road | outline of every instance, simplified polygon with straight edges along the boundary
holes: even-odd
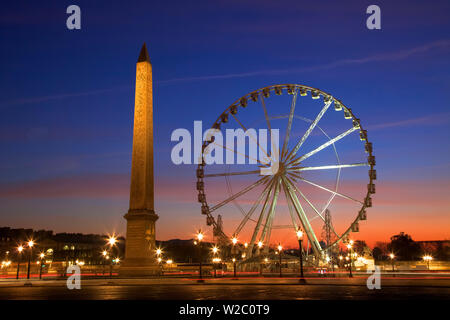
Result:
[[[84,300],[145,299],[158,300],[162,299],[173,300],[258,300],[262,299],[283,300],[319,300],[328,299],[362,300],[423,299],[443,299],[450,300],[450,277],[406,278],[381,278],[381,289],[369,290],[366,285],[366,277],[356,277],[354,278],[315,278],[307,279],[307,285],[299,285],[296,278],[243,278],[238,280],[226,279],[208,279],[203,283],[198,283],[193,278],[149,279],[81,279],[81,290],[68,290],[65,280],[33,280],[31,286],[25,286],[25,280],[9,280],[0,282],[0,299],[4,300],[9,299],[44,300],[61,299],[67,300],[78,299]]]

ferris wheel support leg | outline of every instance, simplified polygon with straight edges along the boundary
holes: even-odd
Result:
[[[269,188],[269,192],[268,192],[259,217],[250,242],[248,249],[247,255],[249,258],[252,257],[252,254],[255,243],[256,238],[258,233],[261,226],[261,223],[263,219],[264,213],[266,210],[268,202],[273,192],[273,188],[275,181],[276,180],[271,180],[273,181],[269,182],[270,186]]]
[[[280,188],[280,179],[278,178],[274,181],[276,181],[274,196],[271,203],[270,210],[266,218],[266,220],[263,231],[261,235],[260,240],[264,243],[265,247],[265,251],[267,251],[270,238],[270,234],[272,223],[274,217],[276,204],[278,199]]]
[[[321,247],[310,224],[302,207],[297,197],[293,191],[293,187],[286,178],[282,178],[284,183],[296,211],[298,215],[302,225],[307,235],[312,247],[314,252],[317,257],[321,257]]]
[[[287,190],[284,183],[282,183],[283,190],[285,194],[286,200],[288,207],[289,212],[292,222],[293,225],[295,230],[297,231],[299,229],[296,221],[295,218],[293,211],[292,205],[293,205],[289,198],[287,191]]]

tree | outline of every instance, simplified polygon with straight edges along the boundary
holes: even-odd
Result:
[[[357,253],[361,256],[364,254],[364,251],[367,246],[365,241],[363,240],[357,240],[354,242],[353,251]]]
[[[372,253],[375,260],[382,260],[383,256],[383,252],[381,248],[376,246],[375,248],[374,246]]]
[[[394,253],[399,260],[415,260],[419,258],[421,253],[421,249],[419,244],[412,240],[411,236],[402,232],[399,234],[391,237],[391,241],[389,245],[389,250]]]

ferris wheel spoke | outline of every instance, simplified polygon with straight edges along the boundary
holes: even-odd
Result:
[[[316,213],[318,217],[320,217],[325,223],[325,218],[323,216],[317,209],[309,200],[299,189],[294,186],[295,189],[300,195],[308,204]],[[339,237],[339,236],[335,231],[333,227],[332,226],[332,231],[334,232],[337,237]]]
[[[321,170],[336,169],[345,168],[356,167],[365,166],[369,166],[369,163],[356,163],[352,164],[344,164],[336,165],[322,166],[302,167],[292,167],[288,169],[291,171],[295,171],[297,172],[302,171]]]
[[[326,211],[324,210],[327,210],[332,201],[336,195],[337,194],[332,194],[326,204],[321,211],[321,215],[322,214]]]
[[[260,145],[257,138],[256,140],[254,136],[250,134],[249,137],[257,144],[258,148],[260,148],[264,153],[267,157],[268,158],[270,158],[267,151],[263,148]],[[239,120],[236,115],[232,114],[231,114],[236,121],[241,127],[244,131],[245,132],[247,132],[247,129]]]
[[[213,177],[229,176],[244,175],[259,174],[260,172],[260,170],[254,170],[252,171],[234,172],[223,173],[211,174],[206,174],[205,173],[204,178]]]
[[[253,189],[264,182],[267,178],[269,176],[265,176],[257,181],[251,185],[238,192],[227,199],[216,205],[210,209],[210,212],[212,212],[223,206],[239,197]]]
[[[292,225],[296,231],[297,229],[298,231],[298,226],[296,221],[295,218],[293,211],[292,205],[288,195],[287,192],[284,182],[282,185],[286,200],[288,208],[289,213],[292,221]]]
[[[288,124],[284,141],[282,149],[281,158],[283,158],[285,153],[287,152],[288,143],[289,141],[292,124],[294,114],[297,98],[298,93],[298,89],[295,89],[291,105],[290,112],[288,120]]]
[[[270,184],[271,183],[267,184],[265,188],[259,197],[255,202],[252,207],[236,229],[234,233],[237,236],[241,231],[245,225],[251,217],[253,213],[259,205],[264,197],[269,191]]]
[[[231,151],[238,155],[241,155],[249,159],[249,160],[253,160],[260,164],[261,165],[266,166],[270,166],[270,163],[266,163],[262,162],[258,159],[255,159],[244,153],[241,153],[224,145],[219,144],[214,141],[215,142],[211,142],[215,145],[223,148],[223,149]]]
[[[282,179],[289,196],[294,206],[296,212],[311,244],[314,251],[316,255],[320,255],[321,249],[320,245],[315,234],[307,217],[296,195],[293,191],[295,188],[289,180],[288,178],[284,177]]]
[[[270,231],[273,220],[275,214],[275,210],[279,194],[280,188],[280,183],[279,179],[276,179],[276,182],[274,194],[270,207],[270,209],[267,215],[263,230],[260,239],[263,243],[268,244],[268,242],[270,238]]]
[[[268,130],[269,136],[269,143],[272,147],[272,140],[271,129],[271,125],[268,113],[265,102],[264,97],[261,95],[260,94],[261,103],[264,113]],[[270,152],[273,153],[273,151]]]
[[[290,159],[294,157],[302,145],[304,143],[325,113],[331,104],[332,103],[332,99],[331,99],[327,102],[326,102],[324,106],[315,119],[311,124],[301,139],[292,150],[289,154],[287,158],[288,159]]]
[[[316,187],[329,192],[335,195],[337,195],[343,198],[362,204],[364,204],[364,203],[351,197],[340,193],[329,189],[320,185],[317,184],[304,178],[300,178],[299,180],[303,181]]]
[[[308,153],[294,160],[293,160],[288,164],[293,165],[294,165],[308,158],[324,149],[329,146],[340,140],[346,136],[357,130],[358,130],[358,128],[352,127],[352,128],[339,135],[325,143]]]
[[[271,127],[271,126],[267,110],[266,106],[265,101],[262,95],[260,95],[262,108],[263,108],[264,113],[267,125],[267,127],[270,133]]]

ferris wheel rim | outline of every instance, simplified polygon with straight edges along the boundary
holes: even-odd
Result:
[[[354,226],[357,225],[359,230],[359,221],[366,219],[362,219],[363,214],[367,208],[371,207],[371,194],[375,193],[373,181],[376,179],[376,173],[373,166],[375,166],[372,146],[367,137],[367,131],[363,129],[363,127],[359,119],[354,115],[353,111],[349,108],[340,100],[334,97],[330,94],[320,89],[305,85],[299,84],[279,84],[268,86],[255,90],[243,96],[235,101],[223,112],[220,115],[213,124],[212,128],[220,127],[224,115],[232,114],[231,109],[239,107],[239,104],[244,98],[247,104],[248,99],[254,95],[262,97],[263,93],[279,89],[301,89],[312,92],[319,96],[327,97],[331,102],[329,103],[338,103],[345,112],[350,115],[350,117],[353,121],[357,121],[359,133],[364,136],[365,146],[366,152],[373,161],[366,164],[370,167],[369,174],[369,180],[368,189],[364,198],[364,202],[361,202],[362,206],[355,218],[348,228],[339,236],[336,233],[337,239],[332,243],[323,248],[318,249],[322,252],[339,244],[341,241],[346,242],[348,239],[348,234],[353,231]],[[202,214],[204,205],[209,210],[209,208],[204,190],[197,188],[199,196],[203,194],[202,209]],[[213,215],[209,212],[205,214],[209,220],[210,218],[208,225],[211,225],[215,228],[217,228],[217,224]],[[197,170],[202,170],[205,165],[203,159],[203,150],[209,144],[205,141],[202,145],[202,162],[198,165]],[[325,206],[328,207],[331,202],[338,193],[330,191],[334,194],[330,197],[330,202]],[[221,229],[220,232],[219,237],[229,239]],[[197,182],[201,181],[203,184],[203,179],[198,177]]]

